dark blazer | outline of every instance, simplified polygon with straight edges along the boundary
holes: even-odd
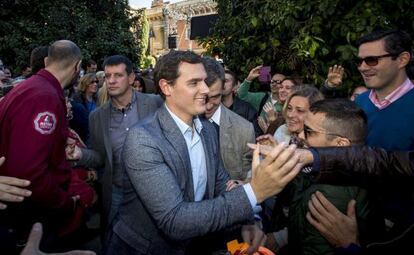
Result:
[[[230,108],[231,110],[247,120],[252,123],[255,131],[255,135],[256,137],[262,135],[263,133],[259,125],[258,124],[258,114],[255,108],[249,103],[243,100],[236,96],[235,95],[233,104]]]
[[[238,187],[229,192],[225,192],[226,183],[229,177],[221,162],[220,157],[216,131],[212,124],[205,120],[201,120],[203,127],[200,134],[206,156],[207,184],[205,197],[204,201],[194,202],[194,195],[191,164],[185,140],[174,120],[164,106],[158,110],[154,116],[142,122],[130,129],[124,145],[123,153],[124,167],[126,171],[124,178],[124,194],[119,213],[109,234],[107,254],[184,254],[186,245],[192,238],[204,235],[253,218],[253,211],[246,193],[242,187]]]
[[[82,157],[77,164],[90,167],[97,169],[104,168],[101,179],[102,185],[102,197],[104,214],[103,216],[105,220],[109,216],[109,212],[111,207],[112,187],[112,171],[113,166],[112,159],[113,159],[111,143],[109,131],[110,119],[110,102],[109,101],[91,113],[89,120],[89,125],[92,151],[87,149],[82,150]],[[162,99],[157,95],[145,94],[135,91],[137,98],[137,104],[139,119],[143,119],[152,114],[162,105]]]

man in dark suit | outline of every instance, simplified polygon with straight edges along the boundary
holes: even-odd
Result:
[[[225,70],[225,80],[223,86],[223,92],[222,101],[223,105],[247,120],[252,123],[255,131],[255,137],[259,136],[263,134],[263,132],[258,124],[258,114],[255,108],[249,103],[245,101],[240,99],[236,94],[237,90],[237,86],[238,81],[235,73],[230,70]]]
[[[252,182],[225,192],[227,182],[229,177],[220,159],[216,131],[210,122],[200,119],[196,116],[206,111],[206,101],[209,90],[205,82],[207,75],[200,57],[189,51],[172,51],[160,59],[155,68],[155,84],[160,87],[161,95],[165,100],[165,104],[154,115],[142,121],[129,130],[123,149],[123,165],[126,172],[124,182],[124,195],[118,214],[108,235],[106,254],[184,254],[189,241],[195,238],[253,218],[253,208],[266,198],[279,192],[298,172],[297,157],[292,157],[294,147],[284,150],[285,146],[281,145],[274,150],[272,155],[259,164],[258,149],[254,153]]]
[[[157,95],[143,94],[133,90],[130,85],[134,82],[135,75],[133,71],[131,61],[125,57],[120,55],[116,55],[107,58],[104,63],[105,78],[107,85],[110,100],[95,111],[91,113],[89,121],[91,145],[92,149],[80,149],[76,147],[69,155],[69,159],[78,160],[75,164],[97,169],[104,168],[100,175],[100,179],[102,184],[102,194],[104,225],[104,229],[107,223],[110,223],[117,211],[122,197],[122,185],[121,152],[125,137],[129,128],[138,121],[154,113],[158,107],[162,104],[162,100]]]

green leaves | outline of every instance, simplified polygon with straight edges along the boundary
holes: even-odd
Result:
[[[103,0],[97,1],[75,0],[34,0],[30,1],[10,1],[8,5],[2,6],[1,10],[0,35],[0,57],[18,73],[20,65],[28,63],[32,49],[38,46],[47,45],[56,40],[67,39],[74,41],[81,48],[84,59],[91,58],[98,61],[98,65],[102,64],[104,58],[109,55],[116,54],[123,54],[129,57],[133,62],[137,62],[140,50],[146,46],[138,42],[136,35],[129,29],[134,26],[133,20],[137,17],[141,18],[143,11],[134,13],[129,8],[127,1],[119,1]]]
[[[218,7],[219,20],[215,27],[213,36],[202,41],[209,49],[216,48],[221,49],[227,66],[234,71],[240,74],[241,79],[246,76],[249,70],[257,64],[266,63],[271,63],[272,69],[284,72],[295,72],[305,78],[305,82],[318,84],[325,79],[329,66],[335,64],[341,64],[346,68],[347,76],[345,82],[349,85],[362,83],[360,75],[354,64],[354,60],[357,54],[356,41],[360,36],[378,28],[398,27],[414,35],[414,13],[402,10],[414,10],[414,2],[410,0],[385,0],[381,1],[369,0],[364,1],[352,0],[318,0],[314,1],[302,0],[216,0]]]

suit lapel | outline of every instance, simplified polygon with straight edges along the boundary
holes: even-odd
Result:
[[[147,109],[147,102],[142,94],[137,92],[134,92],[136,96],[137,103],[135,104],[137,105],[138,119],[139,120],[143,119],[144,116]]]
[[[223,159],[224,155],[224,151],[225,152],[224,148],[232,147],[232,141],[231,137],[232,127],[232,123],[230,118],[228,114],[227,115],[227,110],[229,111],[223,104],[221,107],[220,128],[220,154]]]
[[[186,142],[177,125],[165,107],[166,106],[162,106],[158,111],[158,118],[159,124],[166,138],[169,142],[172,147],[174,148],[184,167],[183,172],[184,170],[184,175],[188,183],[185,187],[185,191],[191,201],[194,201],[194,190],[192,173],[191,162],[190,160]]]
[[[110,105],[111,104],[107,103],[103,106],[103,110],[99,116],[100,118],[100,122],[101,128],[103,131],[104,145],[108,158],[110,164],[112,167],[112,151],[110,137],[109,131],[110,127],[110,117],[111,119],[110,112]]]
[[[203,127],[200,134],[205,154],[206,164],[207,179],[207,183],[206,187],[207,187],[205,196],[208,198],[213,198],[214,196],[215,186],[216,172],[214,167],[214,163],[217,159],[214,158],[214,154],[212,146],[213,143],[207,141],[207,140],[213,138],[208,133],[206,127]]]

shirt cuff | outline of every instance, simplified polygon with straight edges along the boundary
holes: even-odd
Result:
[[[309,148],[309,150],[312,154],[313,158],[312,171],[315,172],[320,172],[320,159],[319,154],[315,148]]]
[[[257,206],[257,200],[252,188],[250,184],[251,183],[246,183],[248,184],[244,184],[243,187],[247,195],[250,202],[251,208],[252,206],[253,211],[258,210],[254,208],[258,207]],[[260,209],[261,211],[261,208]]]

